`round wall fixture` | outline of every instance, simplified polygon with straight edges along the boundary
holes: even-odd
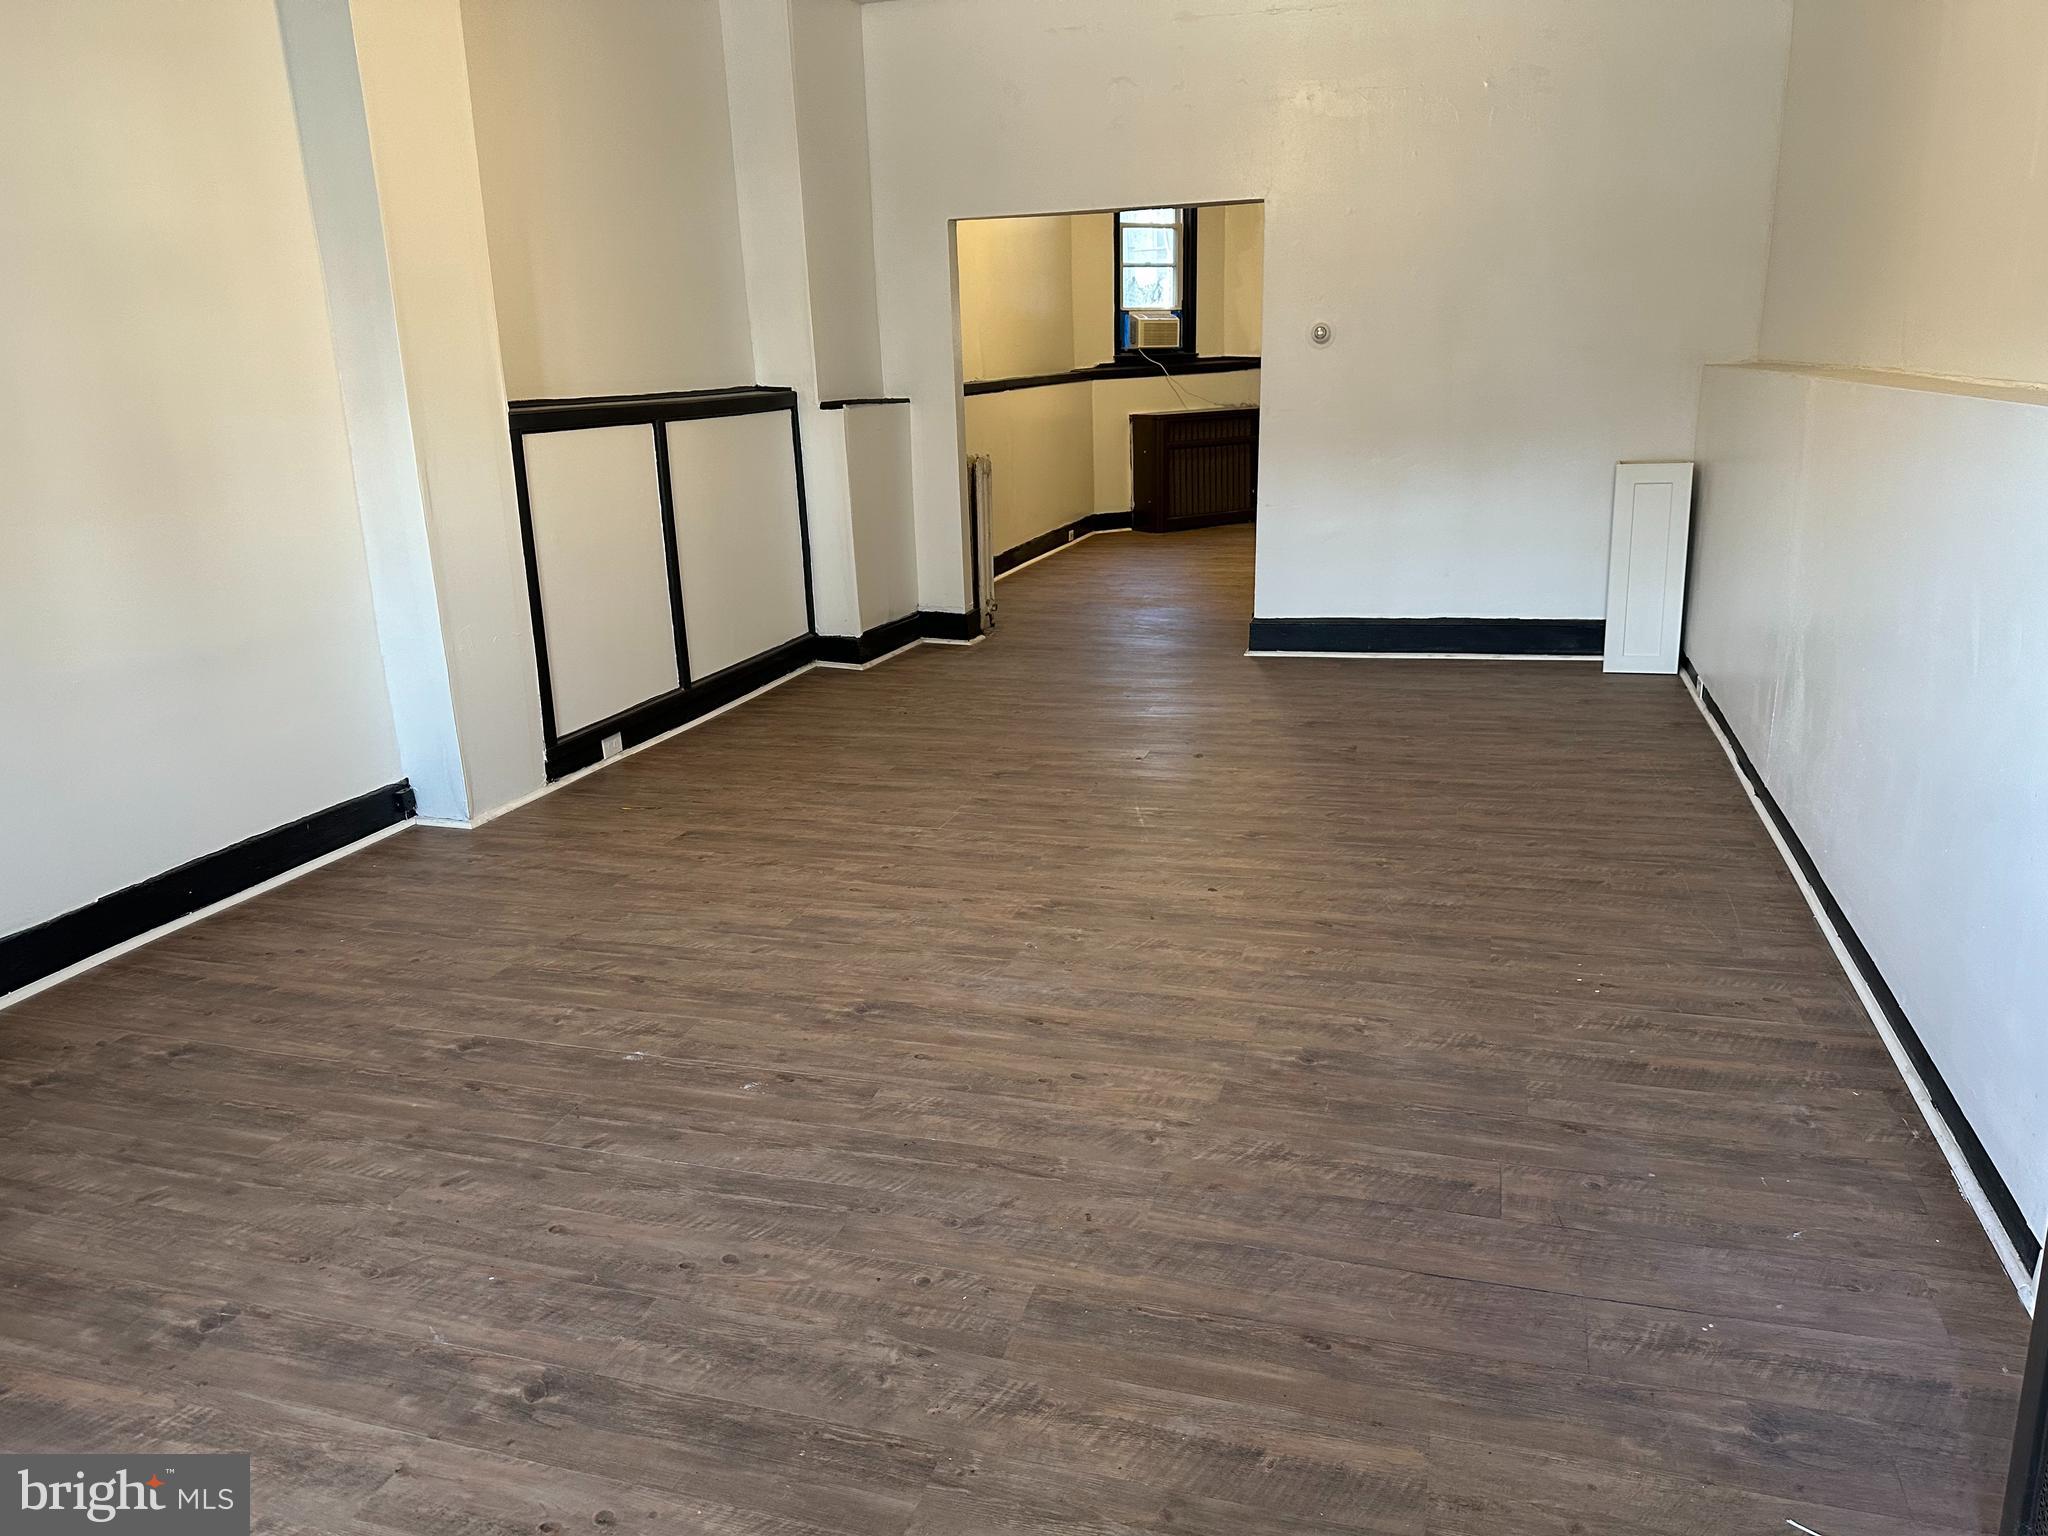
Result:
[[[1328,323],[1319,321],[1312,325],[1309,331],[1309,338],[1313,344],[1319,347],[1327,346],[1331,342],[1333,335],[1332,329]]]

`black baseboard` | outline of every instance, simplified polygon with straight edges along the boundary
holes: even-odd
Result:
[[[230,897],[414,815],[414,795],[409,783],[402,780],[204,856],[29,929],[0,938],[0,996]]]
[[[700,718],[817,661],[859,666],[922,639],[973,639],[981,633],[975,614],[919,611],[855,636],[800,636],[768,652],[705,677],[563,737],[546,756],[546,774],[550,782],[602,761],[605,737],[619,735],[621,749],[632,747]]]
[[[1051,552],[1085,535],[1106,530],[1128,529],[1133,526],[1133,514],[1127,510],[1119,512],[1098,512],[1078,518],[999,553],[994,557],[993,570],[998,576]]]
[[[924,638],[923,624],[926,614],[914,612],[898,619],[871,629],[858,636],[819,636],[816,643],[816,660],[845,665],[863,665]]]
[[[808,665],[816,658],[817,637],[804,635],[755,657],[695,680],[686,688],[679,688],[560,738],[546,754],[546,775],[551,782],[602,760],[604,738],[618,734],[622,748],[635,746],[721,708]]]
[[[1883,1012],[1927,1090],[1930,1100],[1952,1135],[2024,1265],[2031,1271],[2040,1258],[2041,1243],[1885,978],[1838,903],[1812,857],[1690,660],[1681,658],[1681,669],[1698,689],[1700,699],[1733,750],[1739,772],[1764,809],[1848,953],[1858,973]]]
[[[1249,647],[1252,651],[1597,657],[1604,651],[1604,620],[1457,618],[1399,619],[1363,618],[1255,618],[1251,621]]]
[[[972,641],[980,638],[983,634],[979,615],[974,612],[920,611],[920,638],[948,641]]]

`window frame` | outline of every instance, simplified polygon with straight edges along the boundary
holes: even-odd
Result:
[[[1172,348],[1137,348],[1129,345],[1127,316],[1131,313],[1123,304],[1124,280],[1123,215],[1141,210],[1128,208],[1111,211],[1112,254],[1111,271],[1114,356],[1119,359],[1147,357],[1191,357],[1197,355],[1197,206],[1174,205],[1178,214],[1177,241],[1178,304],[1167,311],[1181,318],[1180,343]]]

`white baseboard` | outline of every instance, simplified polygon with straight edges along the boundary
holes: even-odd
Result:
[[[1242,653],[1248,657],[1261,658],[1416,660],[1499,661],[1530,662],[1601,662],[1600,655],[1586,655],[1507,653],[1458,653],[1345,651],[1261,650],[1248,649]]]

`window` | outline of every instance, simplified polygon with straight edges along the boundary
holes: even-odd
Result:
[[[1132,318],[1134,313],[1174,316],[1179,322],[1177,342],[1169,345],[1145,344],[1144,351],[1193,352],[1194,210],[1181,208],[1123,210],[1117,214],[1115,287],[1117,348],[1120,353],[1141,350]]]

